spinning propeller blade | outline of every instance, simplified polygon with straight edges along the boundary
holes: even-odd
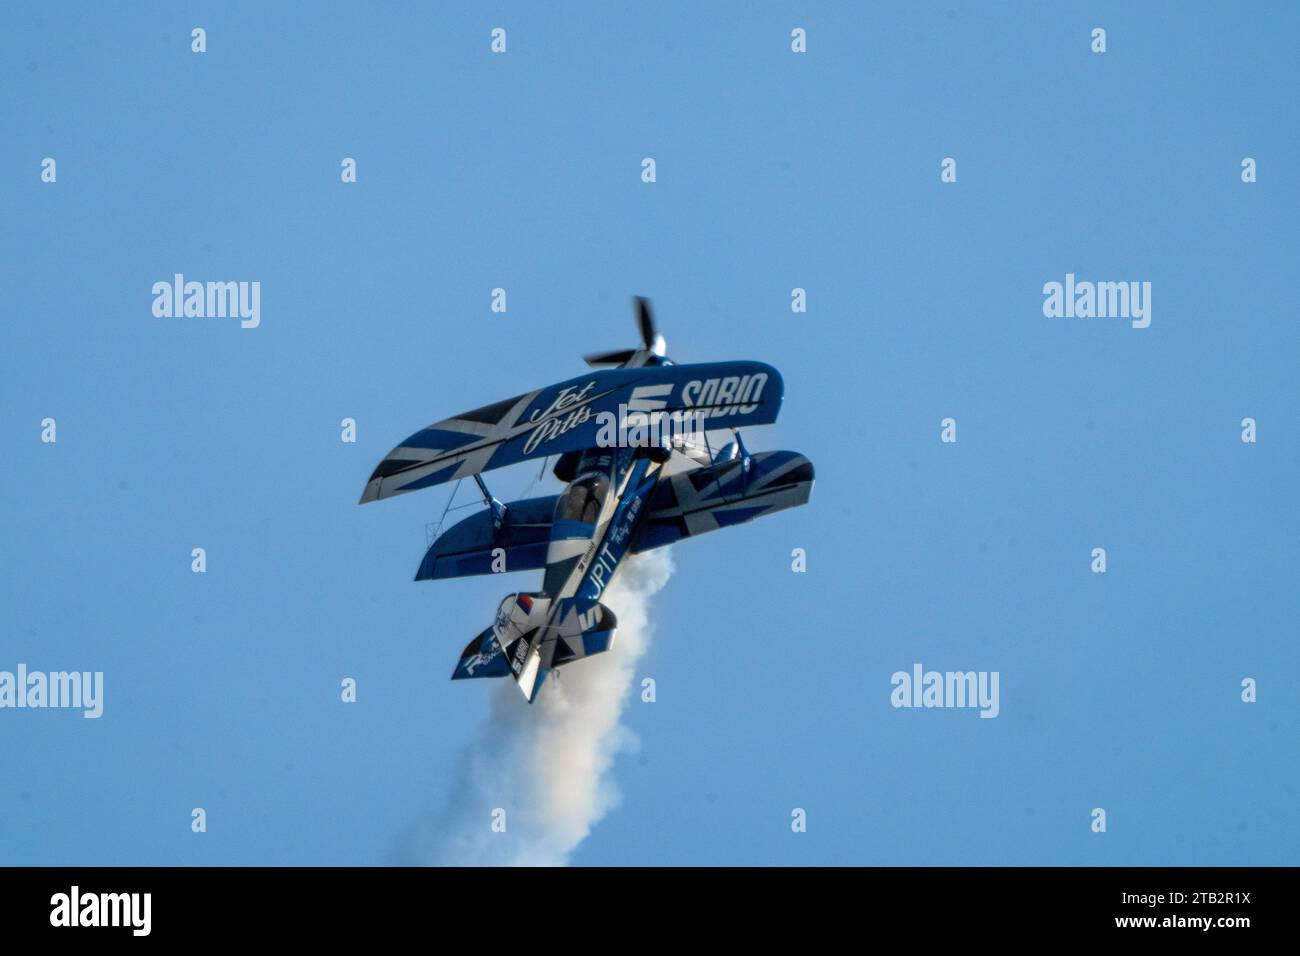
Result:
[[[636,295],[634,302],[637,322],[642,342],[641,348],[613,350],[585,355],[584,360],[593,367],[612,365],[622,366],[643,352],[656,357],[663,357],[666,349],[666,343],[662,335],[658,333],[649,299]],[[636,364],[646,364],[640,361]]]

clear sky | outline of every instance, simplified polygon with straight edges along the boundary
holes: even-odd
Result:
[[[412,583],[443,490],[357,507],[369,471],[396,442],[424,424],[579,373],[581,353],[634,343],[629,296],[650,295],[675,360],[758,359],[779,365],[787,387],[780,423],[745,435],[751,449],[795,448],[817,464],[811,504],[674,547],[675,573],[648,610],[654,634],[636,676],[656,679],[657,702],[630,701],[623,718],[640,743],[610,770],[622,799],[573,854],[575,864],[1293,864],[1298,863],[1300,343],[1296,314],[1299,11],[1294,4],[943,4],[384,5],[352,4],[8,4],[0,18],[0,461],[8,493],[0,511],[0,669],[104,671],[104,714],[0,709],[0,864],[368,864],[394,861],[410,825],[446,803],[467,748],[480,739],[493,688],[447,680],[460,649],[489,622],[504,592],[537,589],[541,575]],[[193,279],[261,282],[261,324],[153,316],[151,286],[180,272]],[[1001,713],[891,707],[892,673],[924,668],[999,672]],[[1042,287],[1066,277],[1151,283],[1152,323],[1044,316]],[[532,477],[520,468],[491,481],[507,501]],[[358,703],[339,701],[342,677],[358,680]],[[489,311],[491,288],[507,289],[508,313]],[[191,833],[191,807],[207,809],[208,833]],[[357,183],[339,182],[342,158],[357,159]],[[507,30],[507,53],[490,53],[491,28]],[[792,28],[807,29],[807,54],[790,51]],[[791,313],[792,288],[807,289],[807,313]],[[342,418],[357,420],[357,443],[340,442]],[[957,443],[940,442],[942,418],[957,420]],[[1107,29],[1107,52],[1090,52],[1092,28]],[[193,27],[207,29],[207,53],[191,53]],[[806,549],[807,573],[791,573],[791,549]],[[194,547],[207,549],[207,573],[190,572]],[[957,182],[939,181],[944,157],[957,159]],[[1241,182],[1242,158],[1257,160],[1258,182]],[[1095,547],[1107,549],[1107,573],[1089,571]],[[1241,442],[1242,418],[1257,420],[1257,443]],[[41,183],[42,158],[57,160],[57,182]],[[641,182],[642,158],[656,159],[657,183]],[[1107,833],[1091,832],[1092,808],[1106,809]],[[1258,702],[1241,701],[1243,678],[1258,681]],[[45,417],[57,419],[57,443],[40,441]],[[791,832],[794,807],[807,810],[807,833]]]

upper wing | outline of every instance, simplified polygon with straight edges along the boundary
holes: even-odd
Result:
[[[596,371],[428,426],[391,451],[373,472],[359,500],[363,503],[458,479],[532,458],[595,447],[605,412],[619,417],[620,412],[700,412],[708,428],[736,428],[775,422],[783,397],[783,382],[777,369],[759,362],[734,361]]]

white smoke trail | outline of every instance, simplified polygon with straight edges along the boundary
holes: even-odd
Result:
[[[619,799],[617,788],[607,776],[615,756],[636,740],[619,719],[631,696],[636,667],[649,645],[649,600],[667,583],[673,564],[665,550],[628,558],[602,600],[619,618],[615,644],[610,651],[565,667],[557,682],[553,673],[533,705],[528,704],[508,676],[496,682],[489,719],[466,757],[447,812],[419,829],[413,861],[438,865],[566,865],[571,854]],[[505,810],[506,832],[493,832],[490,825],[496,808]]]

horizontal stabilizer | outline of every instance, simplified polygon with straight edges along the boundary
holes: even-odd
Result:
[[[555,615],[556,629],[547,636],[547,642],[554,642],[553,652],[550,656],[550,666],[557,667],[607,650],[612,646],[617,625],[617,618],[611,610],[597,601],[583,598],[567,598],[557,602]]]
[[[496,642],[492,628],[488,628],[472,639],[463,652],[452,676],[452,680],[476,678],[503,677],[510,673],[510,669],[499,646]]]

